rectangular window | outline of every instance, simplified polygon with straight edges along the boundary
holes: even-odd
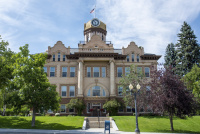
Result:
[[[117,67],[117,77],[122,77],[122,67]]]
[[[61,95],[62,97],[66,97],[67,95],[67,86],[61,86]]]
[[[70,89],[70,97],[74,97],[75,95],[75,86],[71,86],[69,87]]]
[[[129,55],[127,55],[127,62],[129,62]]]
[[[75,67],[70,67],[70,77],[75,77]]]
[[[47,76],[47,67],[43,67],[44,71],[46,74]]]
[[[87,67],[87,77],[91,77],[91,67]]]
[[[142,67],[137,67],[137,75],[139,76],[143,75],[142,72]]]
[[[100,87],[99,86],[95,86],[94,88],[93,86],[93,96],[100,96]]]
[[[118,86],[118,96],[122,96],[123,91],[123,87],[122,86]]]
[[[55,67],[50,67],[50,77],[55,77]]]
[[[58,61],[60,61],[60,52],[58,52]]]
[[[93,67],[93,77],[99,77],[99,73],[100,71],[99,67]]]
[[[125,67],[125,75],[128,76],[126,75],[130,74],[130,67]]]
[[[70,111],[68,112],[73,113],[74,112],[74,108],[68,110]]]
[[[65,105],[61,105],[61,113],[66,113],[66,106]]]
[[[121,106],[118,108],[118,112],[124,112],[123,106]]]
[[[126,107],[127,112],[132,112],[132,108],[129,106]]]
[[[132,53],[131,57],[132,55],[132,62],[134,62],[134,53]]]
[[[91,113],[90,112],[91,107],[90,109],[90,103],[87,103],[87,113]]]
[[[55,55],[53,55],[53,61],[55,61]]]
[[[67,77],[67,67],[62,67],[62,77]]]
[[[106,77],[106,67],[102,67],[101,70],[102,68],[102,77]]]
[[[150,71],[149,67],[145,67],[145,77],[150,77]]]
[[[137,55],[137,62],[139,62],[140,58],[139,59],[139,55]]]
[[[54,112],[50,109],[46,112],[48,113],[52,113]]]
[[[66,55],[63,55],[63,61],[65,61],[65,59]]]

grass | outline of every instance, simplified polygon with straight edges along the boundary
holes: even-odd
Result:
[[[170,121],[168,117],[152,116],[142,116],[144,117],[139,117],[138,120],[139,128],[141,132],[156,132],[171,133],[170,125]],[[173,118],[174,128],[175,131],[172,132],[177,133],[200,133],[200,116],[193,116],[192,118],[180,119],[176,117]],[[114,119],[120,131],[124,131],[133,132],[135,131],[135,116],[113,116]]]
[[[84,118],[85,117],[77,116],[73,116],[69,117],[65,116],[61,116],[57,117],[53,116],[37,116],[36,118],[35,127],[31,127],[31,123],[32,117],[23,117],[5,116],[0,116],[0,128],[7,128],[24,129],[41,129],[58,130],[66,130],[77,129],[81,129],[83,124]]]

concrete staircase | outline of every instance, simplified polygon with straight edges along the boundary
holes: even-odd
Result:
[[[105,126],[105,120],[109,120],[110,122],[110,126],[112,129],[112,117],[98,117],[100,118],[96,117],[85,117],[86,123],[86,128],[104,128]]]

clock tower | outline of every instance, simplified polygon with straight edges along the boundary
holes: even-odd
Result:
[[[101,37],[102,41],[106,41],[106,35],[107,33],[106,28],[106,24],[103,23],[103,22],[96,18],[93,18],[93,19],[84,24],[84,36],[85,42],[89,42],[90,40],[93,35],[99,35]]]

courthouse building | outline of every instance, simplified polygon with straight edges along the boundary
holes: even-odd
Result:
[[[122,89],[119,85],[119,81],[122,75],[128,72],[131,64],[137,65],[138,69],[141,69],[147,78],[151,76],[150,68],[157,66],[157,60],[162,56],[153,54],[145,53],[144,48],[135,44],[135,42],[130,42],[126,48],[119,49],[115,49],[111,41],[107,41],[106,38],[107,32],[106,28],[106,24],[96,18],[95,18],[84,24],[84,41],[80,41],[77,48],[71,48],[70,46],[66,46],[59,40],[55,45],[51,47],[49,46],[47,51],[48,55],[47,63],[46,63],[44,68],[47,74],[47,76],[51,84],[57,86],[57,91],[61,97],[61,101],[60,104],[61,108],[59,112],[64,115],[75,114],[75,109],[67,109],[66,104],[71,100],[69,99],[78,98],[83,99],[86,105],[86,109],[82,112],[86,116],[93,116],[97,115],[97,109],[101,109],[100,116],[105,116],[106,111],[102,109],[104,103],[112,98],[122,99]],[[117,114],[122,115],[131,114],[132,112],[130,107],[126,107],[119,110]],[[47,112],[52,113],[52,111],[50,110]]]

